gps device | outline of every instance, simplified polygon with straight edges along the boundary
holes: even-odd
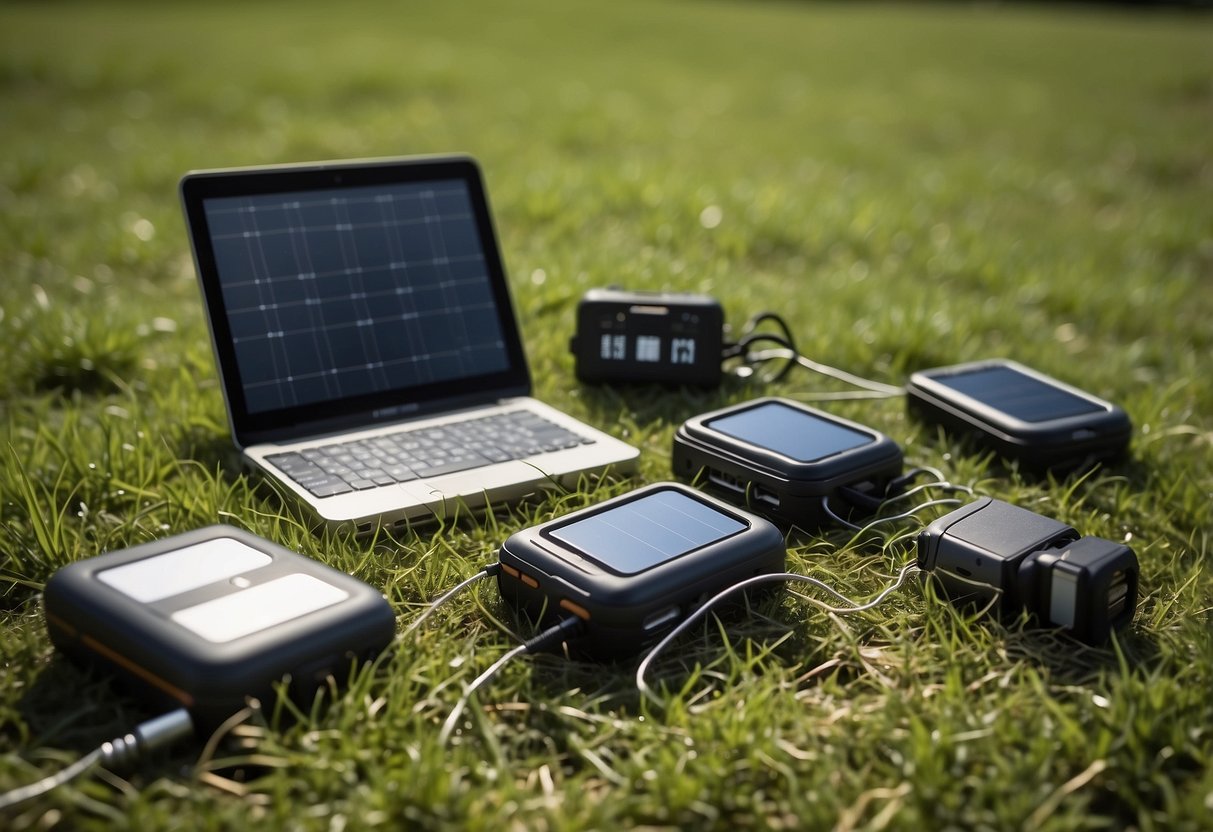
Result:
[[[680,385],[713,386],[719,384],[722,374],[723,332],[723,310],[718,301],[707,295],[672,293],[646,293],[609,288],[589,290],[577,306],[577,330],[570,342],[577,377],[584,382],[653,382]]]
[[[912,374],[906,387],[908,411],[928,424],[936,424],[961,437],[970,437],[978,446],[1018,462],[1030,472],[1067,471],[1123,455],[1132,431],[1128,414],[1115,405],[1017,363],[1005,360],[988,360],[920,371]]]
[[[275,682],[289,676],[292,696],[306,697],[329,675],[348,673],[352,660],[373,658],[390,643],[395,631],[395,613],[381,594],[363,582],[235,527],[213,526],[68,565],[54,574],[45,586],[44,601],[47,627],[53,643],[71,659],[115,673],[136,695],[155,705],[171,704],[188,708],[200,733],[243,708],[249,696],[272,702]]]
[[[611,660],[633,655],[662,635],[707,598],[741,580],[757,575],[783,571],[786,553],[783,537],[773,524],[678,483],[658,483],[511,535],[501,547],[498,585],[504,599],[539,620],[572,615],[582,620],[585,636],[575,644],[592,658]]]
[[[781,522],[809,529],[823,525],[829,520],[823,509],[822,500],[848,488],[853,503],[856,494],[874,500],[882,498],[888,481],[902,473],[903,451],[892,439],[870,428],[783,398],[762,398],[693,417],[678,428],[673,441],[672,467],[677,477],[704,482],[715,493]]]

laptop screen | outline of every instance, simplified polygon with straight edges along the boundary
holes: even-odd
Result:
[[[486,202],[474,164],[460,160],[405,160],[326,168],[283,168],[190,175],[181,186],[234,425],[258,431],[336,419],[396,418],[478,392],[481,399],[496,388],[527,386],[523,359]]]

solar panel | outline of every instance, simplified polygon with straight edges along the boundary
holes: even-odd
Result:
[[[706,425],[713,430],[754,445],[771,450],[801,462],[811,462],[874,442],[873,436],[819,417],[811,413],[777,402],[770,402],[710,421]]]
[[[1025,422],[1036,423],[1101,411],[1101,407],[1087,400],[1005,366],[993,366],[956,374],[935,376],[936,382]]]
[[[467,185],[459,179],[206,199],[205,212],[248,413],[257,413],[505,371],[508,356]]]
[[[746,524],[672,488],[658,491],[552,530],[550,536],[619,573],[636,574],[747,529]]]

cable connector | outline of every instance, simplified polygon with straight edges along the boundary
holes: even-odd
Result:
[[[180,708],[142,723],[131,732],[103,743],[97,748],[62,770],[39,781],[0,795],[0,810],[6,809],[46,793],[82,775],[98,766],[109,768],[125,768],[139,758],[157,749],[168,746],[180,739],[193,733],[194,727],[188,710]]]
[[[1038,619],[1071,632],[1078,639],[1095,645],[1106,641],[1111,631],[1130,622],[1135,614],[1139,568],[1136,555],[1128,546],[1099,538],[1081,536],[1074,528],[1017,506],[985,497],[937,519],[917,537],[919,568],[933,575],[947,596],[955,602],[986,603],[1008,617],[1026,609]]]

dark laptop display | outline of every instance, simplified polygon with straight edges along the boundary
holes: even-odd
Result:
[[[202,267],[216,278],[203,284],[238,441],[245,445],[271,436],[304,435],[317,424],[340,428],[344,417],[355,423],[447,409],[459,402],[529,393],[529,381],[477,169],[471,161],[455,159],[427,166],[313,168],[244,176],[235,194],[227,177],[189,176],[181,186],[193,234],[210,242],[196,252]]]

